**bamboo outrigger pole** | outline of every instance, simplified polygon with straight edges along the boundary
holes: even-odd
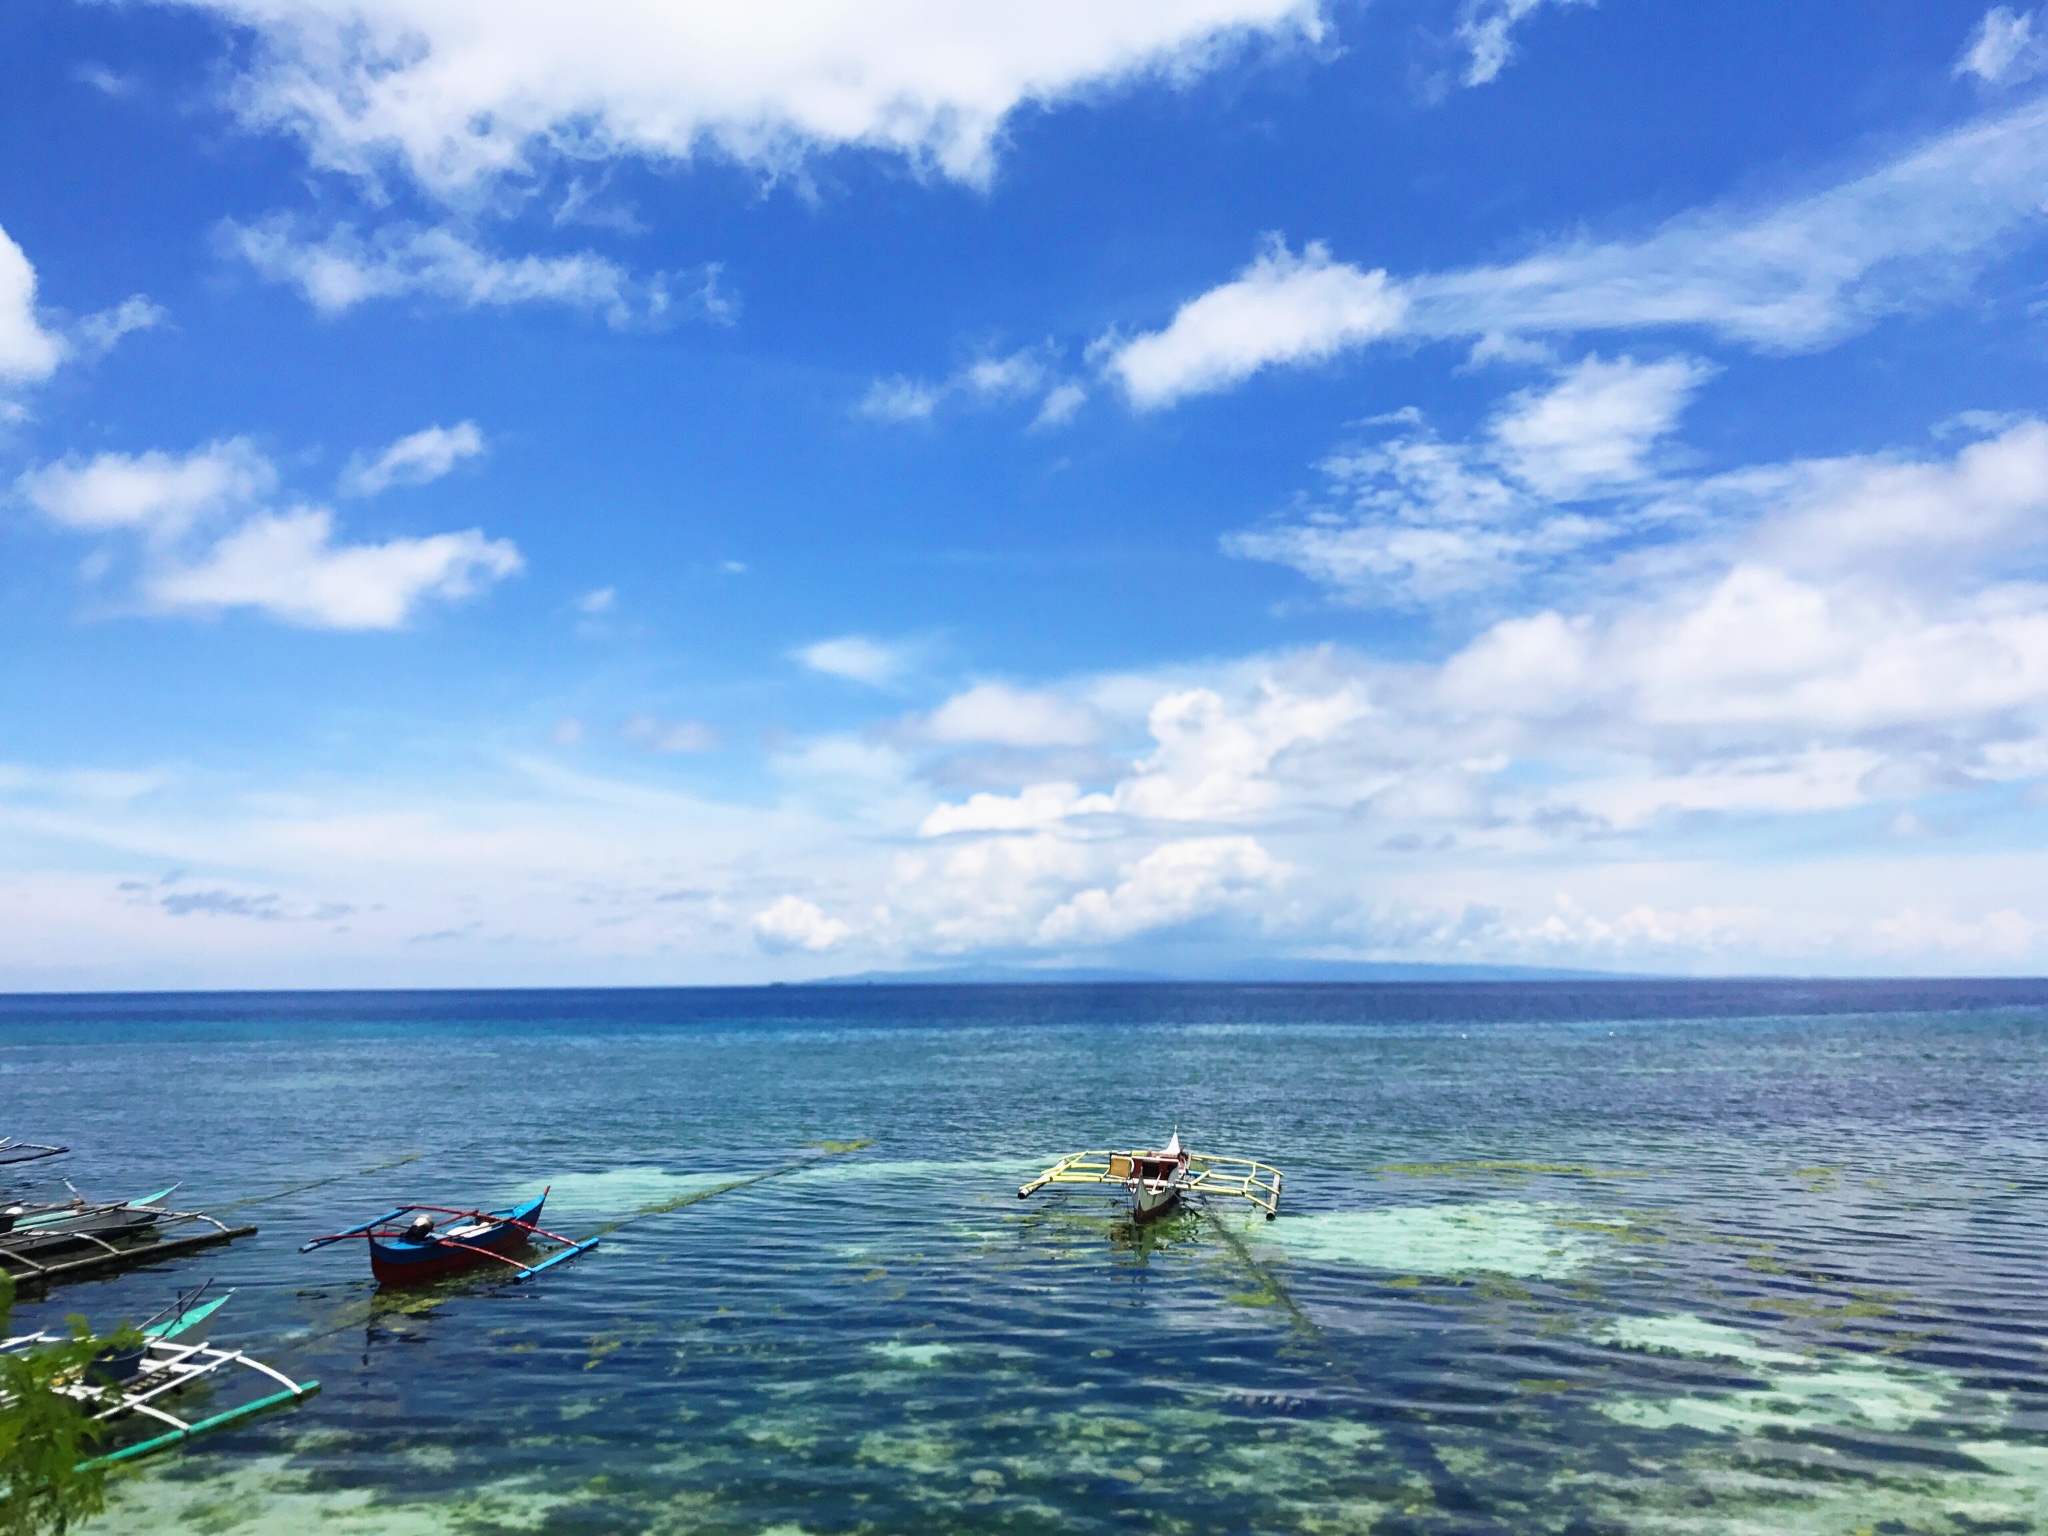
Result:
[[[1278,1168],[1251,1159],[1205,1154],[1179,1149],[1177,1138],[1162,1152],[1083,1151],[1066,1156],[1017,1190],[1020,1200],[1049,1185],[1114,1185],[1129,1189],[1135,1197],[1134,1212],[1141,1220],[1166,1211],[1184,1195],[1192,1193],[1242,1197],[1272,1219],[1277,1216],[1283,1176]]]

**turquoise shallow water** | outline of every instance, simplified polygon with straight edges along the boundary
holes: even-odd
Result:
[[[238,1288],[213,1334],[324,1383],[321,1396],[126,1477],[98,1530],[333,1533],[1083,1531],[1953,1533],[2048,1531],[2048,1303],[2042,1289],[2048,1162],[2048,986],[1617,986],[885,990],[0,1000],[0,1133],[70,1142],[70,1158],[16,1171],[12,1188],[134,1195],[183,1177],[180,1199],[261,1223],[259,1236],[164,1268],[66,1288],[22,1318],[136,1316],[203,1276]],[[597,1252],[521,1287],[462,1284],[403,1299],[377,1293],[357,1247],[298,1255],[302,1240],[407,1201],[505,1201],[551,1183],[547,1225],[577,1233],[624,1221]],[[1134,1231],[1109,1199],[1074,1190],[1018,1202],[1016,1183],[1061,1151],[1160,1140],[1175,1124],[1196,1148],[1262,1157],[1288,1172],[1280,1221],[1223,1208]]]

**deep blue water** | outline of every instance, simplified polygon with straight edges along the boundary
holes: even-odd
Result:
[[[183,1178],[177,1201],[262,1226],[235,1246],[56,1293],[19,1320],[135,1317],[206,1275],[237,1289],[212,1333],[325,1385],[307,1404],[154,1462],[118,1487],[105,1531],[548,1532],[1238,1531],[1943,1533],[2048,1530],[2048,1222],[2048,983],[1625,983],[186,995],[0,999],[0,1134],[69,1143],[70,1157],[13,1171],[15,1192],[133,1196]],[[548,1227],[608,1233],[600,1250],[516,1288],[473,1280],[414,1295],[379,1294],[355,1245],[300,1256],[299,1242],[407,1201],[501,1204],[550,1184]],[[1159,1142],[1175,1125],[1196,1149],[1260,1157],[1287,1172],[1281,1219],[1221,1206],[1136,1230],[1111,1197],[1073,1189],[1018,1202],[1017,1183],[1064,1151]]]

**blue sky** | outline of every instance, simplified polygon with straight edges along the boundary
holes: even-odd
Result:
[[[1058,0],[1027,7],[497,0],[21,0],[0,13],[0,987],[732,982],[976,961],[1203,968],[1269,957],[1533,964],[1684,972],[2027,973],[2048,966],[2048,264],[2048,15],[1962,4],[1656,6],[1641,0]]]

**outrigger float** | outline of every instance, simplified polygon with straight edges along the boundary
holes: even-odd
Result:
[[[0,1166],[29,1162],[66,1153],[69,1147],[20,1142],[10,1137],[0,1137]]]
[[[134,1460],[319,1392],[318,1380],[298,1382],[242,1351],[217,1349],[203,1343],[180,1343],[177,1339],[213,1315],[234,1292],[201,1303],[204,1285],[141,1325],[142,1346],[104,1354],[87,1367],[81,1377],[58,1383],[58,1390],[90,1409],[92,1418],[109,1425],[132,1419],[160,1430],[154,1435],[81,1463],[78,1471]],[[264,1379],[274,1389],[234,1407],[192,1421],[166,1407],[165,1400],[203,1378],[235,1373],[237,1367]],[[69,1336],[45,1333],[0,1341],[0,1352],[23,1352],[39,1344],[65,1342]]]
[[[519,1206],[492,1212],[407,1204],[359,1226],[305,1243],[302,1253],[359,1236],[367,1240],[373,1276],[383,1285],[419,1284],[490,1261],[510,1267],[516,1284],[599,1245],[597,1237],[579,1242],[536,1226],[546,1195],[545,1189],[540,1196]],[[535,1237],[563,1246],[536,1264],[507,1256],[526,1247]]]
[[[1176,1130],[1165,1147],[1155,1151],[1083,1151],[1065,1157],[1017,1190],[1021,1200],[1050,1185],[1119,1185],[1131,1194],[1133,1220],[1143,1223],[1171,1214],[1188,1195],[1222,1195],[1243,1197],[1271,1219],[1277,1216],[1283,1175],[1277,1168],[1249,1159],[1201,1154],[1182,1147]]]
[[[170,1210],[164,1203],[178,1186],[174,1185],[153,1194],[129,1201],[91,1202],[75,1192],[71,1201],[52,1204],[12,1204],[0,1209],[0,1269],[20,1287],[31,1288],[154,1262],[200,1248],[229,1242],[257,1231],[256,1225],[232,1227],[202,1212]]]

